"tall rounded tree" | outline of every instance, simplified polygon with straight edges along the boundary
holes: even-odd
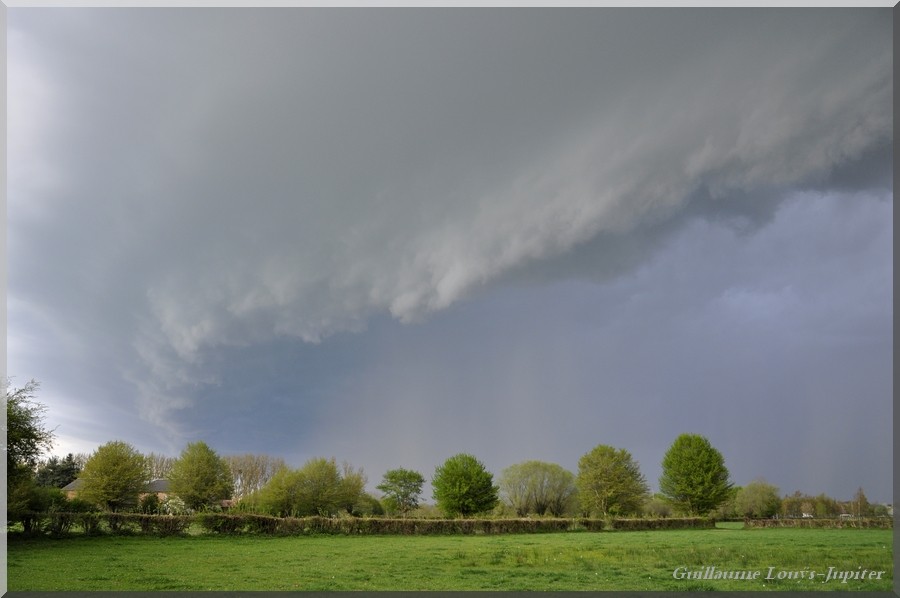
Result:
[[[40,455],[52,447],[53,439],[53,432],[45,428],[44,417],[47,407],[34,401],[39,382],[32,380],[19,389],[10,389],[10,380],[6,380],[6,419],[4,429],[5,433],[8,481],[18,476],[30,477],[34,467],[37,465]]]
[[[145,458],[131,445],[122,441],[111,441],[99,447],[90,457],[78,477],[83,482],[78,497],[111,511],[118,511],[132,508],[137,505],[139,494],[145,489],[148,479],[148,470]]]
[[[418,507],[418,502],[425,479],[419,472],[402,468],[388,470],[383,477],[383,481],[376,488],[385,494],[385,499],[391,511],[398,511],[404,516],[410,511]]]
[[[45,428],[44,417],[47,407],[34,401],[35,395],[39,384],[33,379],[21,389],[10,389],[10,379],[6,379],[6,418],[4,422],[4,434],[7,463],[6,495],[7,516],[9,521],[17,520],[25,511],[34,510],[32,505],[35,493],[34,470],[40,455],[52,447],[53,433]]]
[[[541,516],[548,512],[557,517],[561,517],[571,505],[576,491],[575,480],[573,474],[557,464],[533,460],[513,465],[502,471],[500,478],[500,490],[505,500],[515,511],[517,515],[523,516],[533,513]]]
[[[756,479],[737,491],[733,500],[735,513],[739,516],[743,517],[766,518],[774,516],[781,507],[781,500],[778,493],[778,488],[762,479]]]
[[[645,479],[641,473],[638,464],[627,450],[619,449],[606,445],[599,445],[579,459],[579,472],[576,480],[581,508],[585,511],[604,515],[631,514],[639,511],[649,492]]]
[[[665,455],[662,464],[662,474],[659,480],[660,491],[679,510],[691,515],[705,515],[716,508],[729,497],[729,492],[732,486],[729,480],[729,470],[725,467],[723,455],[704,437],[696,434],[682,434],[674,442]]]
[[[491,510],[498,504],[498,487],[493,484],[493,475],[485,469],[484,465],[472,455],[461,453],[447,459],[444,464],[437,467],[432,480],[433,494],[439,508],[448,516],[468,516]]]
[[[346,508],[347,490],[335,459],[315,458],[307,461],[302,468],[296,470],[283,467],[276,472],[254,498],[264,511],[279,516],[289,516],[334,515]],[[360,499],[356,496],[353,503]]]
[[[234,487],[232,473],[227,462],[214,451],[203,441],[188,444],[179,457],[172,465],[169,474],[170,490],[185,502],[188,508],[197,510],[214,505],[223,500],[231,498]]]

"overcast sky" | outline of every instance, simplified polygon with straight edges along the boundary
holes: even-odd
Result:
[[[332,457],[365,468],[372,490],[387,469],[404,466],[430,475],[449,455],[470,451],[494,472],[527,459],[550,460],[576,472],[579,457],[600,443],[630,450],[655,491],[666,448],[683,432],[703,434],[722,452],[736,485],[762,476],[786,494],[795,490],[847,499],[862,485],[871,501],[892,501],[892,9],[279,10],[43,9],[8,10],[8,371],[14,387],[37,378],[59,452],[89,452],[109,440],[124,439],[143,451],[177,455],[189,441],[204,440],[222,454],[267,453],[297,466],[313,456]]]

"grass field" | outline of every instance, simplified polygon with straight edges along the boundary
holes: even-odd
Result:
[[[116,536],[21,539],[10,536],[8,547],[8,590],[526,590],[850,590],[889,591],[893,590],[892,530],[856,529],[739,529],[724,527],[706,530],[458,536],[313,536],[309,537],[203,536],[174,537]],[[701,572],[713,566],[719,571],[759,571],[757,580],[675,579],[672,574],[678,566]],[[808,579],[810,572],[826,574],[830,566],[836,571],[884,571],[878,580]],[[804,572],[806,579],[777,579],[779,572]]]

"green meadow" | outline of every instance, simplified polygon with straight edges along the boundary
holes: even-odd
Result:
[[[286,537],[198,535],[179,537],[117,536],[46,538],[8,537],[8,585],[10,591],[227,590],[737,590],[741,591],[832,590],[893,591],[892,529],[742,529],[737,525],[720,524],[717,529],[454,536],[325,536]],[[709,578],[719,571],[759,572],[756,579],[691,579],[706,572]],[[864,579],[825,579],[830,566],[833,571],[867,572]],[[674,576],[678,568],[689,576],[680,580]]]

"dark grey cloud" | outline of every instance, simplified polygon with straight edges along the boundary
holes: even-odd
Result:
[[[449,451],[480,450],[498,468],[531,446],[573,466],[579,455],[608,437],[634,450],[648,468],[677,427],[698,423],[724,444],[743,437],[721,431],[736,417],[786,403],[790,412],[769,427],[773,446],[794,446],[799,437],[826,454],[827,417],[790,437],[787,424],[809,410],[805,395],[823,371],[821,412],[844,408],[835,389],[865,394],[875,410],[890,408],[883,380],[887,346],[878,331],[890,314],[890,261],[880,217],[889,216],[892,78],[890,20],[879,10],[254,10],[14,9],[10,11],[9,311],[11,367],[43,379],[71,443],[100,443],[115,429],[143,446],[177,447],[196,436],[232,438],[226,431],[246,430],[239,448],[303,455],[326,451],[353,459],[362,449],[376,469],[415,451],[423,469]],[[685,406],[651,422],[621,406]],[[867,437],[883,463],[884,429]],[[410,422],[409,434],[378,435],[395,422]],[[590,411],[603,395],[597,418],[555,415]],[[844,480],[817,461],[816,475]],[[512,442],[520,428],[532,445]],[[764,460],[748,456],[741,473]],[[718,402],[730,386],[737,400]]]

